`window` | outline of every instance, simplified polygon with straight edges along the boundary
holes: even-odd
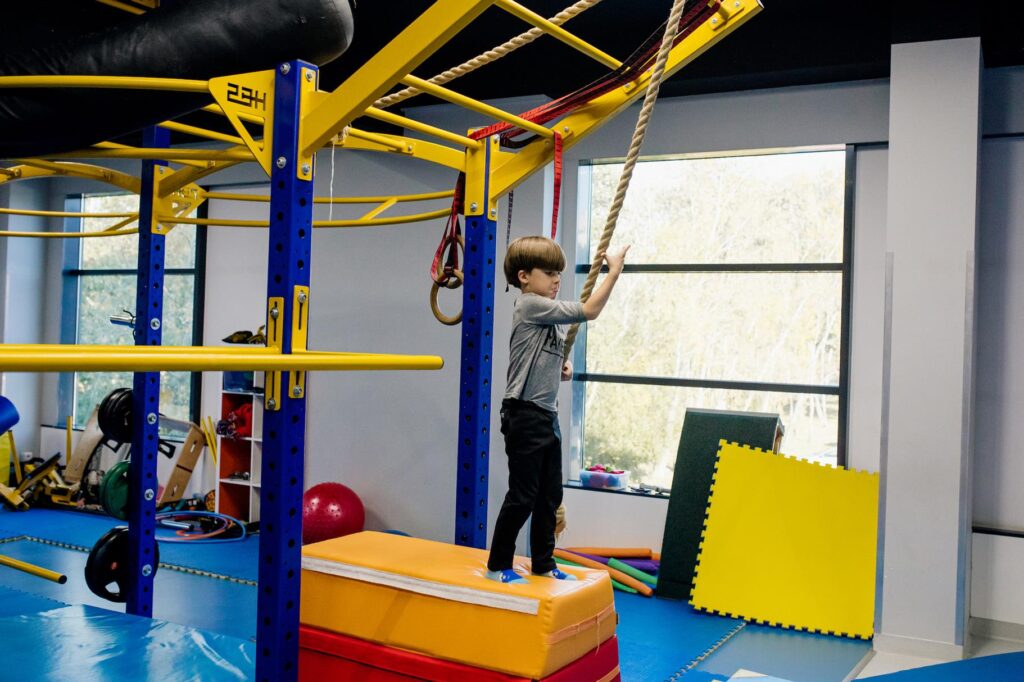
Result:
[[[133,315],[136,304],[138,241],[136,234],[124,237],[72,239],[64,240],[64,278],[61,343],[116,345],[135,345],[130,327],[111,323],[111,317]],[[201,260],[203,236],[194,226],[179,225],[165,239],[163,345],[199,345],[201,316],[194,313],[201,308],[201,277],[197,276],[196,262]],[[95,406],[113,389],[132,385],[132,374],[128,372],[80,372],[62,375],[60,386],[60,415],[73,415],[75,427],[83,427]],[[169,417],[182,420],[194,420],[197,415],[199,390],[189,372],[164,372],[161,376],[160,412]],[[139,210],[138,195],[117,194],[113,195],[87,195],[69,198],[66,203],[69,212],[133,214]],[[101,232],[128,218],[67,218],[65,229],[69,231]]]
[[[630,470],[632,482],[670,487],[685,409],[696,408],[779,413],[786,428],[782,449],[787,454],[834,464],[845,462],[845,346],[848,304],[847,151],[840,149],[648,160],[638,163],[616,229],[613,245],[632,244],[625,270],[601,318],[582,329],[574,351],[574,439],[572,445],[584,467],[600,463]],[[594,163],[581,167],[576,289],[581,290],[621,172],[622,163]]]

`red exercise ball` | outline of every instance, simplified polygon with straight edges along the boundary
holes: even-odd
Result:
[[[365,515],[363,503],[355,492],[341,483],[326,482],[315,485],[306,492],[303,498],[303,524],[302,537],[304,545],[363,531]]]

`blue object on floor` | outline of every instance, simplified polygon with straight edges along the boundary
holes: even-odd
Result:
[[[864,678],[879,682],[952,682],[1003,681],[1007,682],[1024,680],[1024,652],[1019,652],[987,656],[918,668],[894,673]]]
[[[187,573],[163,567],[157,571],[154,587],[154,617],[244,639],[254,638],[256,631],[256,586]],[[66,574],[69,582],[62,585],[12,569],[0,566],[0,585],[68,604],[84,604],[120,612],[124,611],[125,605],[102,600],[88,589],[83,574],[88,555],[84,552],[48,545],[26,539],[2,544],[3,554]],[[231,543],[220,547],[233,547],[239,543]],[[161,546],[161,560],[166,561]]]
[[[0,618],[0,642],[18,643],[5,649],[4,663],[7,670],[24,680],[142,680],[163,679],[215,681],[252,679],[255,673],[254,656],[255,645],[250,642],[158,620],[113,612],[78,604],[42,612]]]
[[[18,423],[20,418],[17,410],[10,400],[0,395],[0,435],[5,433]]]
[[[731,632],[740,624],[740,620],[698,612],[685,602],[651,598],[615,592],[615,604],[619,617],[618,629],[620,669],[623,682],[642,682],[668,679],[688,666]]]
[[[0,538],[22,535],[89,548],[112,527],[125,524],[121,521],[102,515],[70,510],[32,509],[26,512],[0,511]],[[196,569],[243,580],[256,581],[258,577],[258,536],[248,536],[245,540],[231,543],[205,544],[199,542],[177,543],[164,543],[160,545],[161,561],[169,564]]]
[[[796,682],[842,682],[873,649],[868,641],[804,632],[748,623],[743,629],[709,657],[697,665],[695,669],[729,677],[739,669],[746,669]]]

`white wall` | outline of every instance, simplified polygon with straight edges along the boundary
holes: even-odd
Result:
[[[5,239],[4,249],[0,254],[0,342],[18,344],[41,342],[44,322],[43,294],[47,288],[44,281],[45,241],[40,239]],[[14,403],[20,415],[20,421],[13,429],[19,451],[23,456],[27,453],[39,454],[38,425],[40,421],[41,403],[41,386],[36,374],[0,373],[0,392]],[[16,208],[31,209],[44,205],[49,183],[41,182],[13,184],[0,187],[0,205]],[[40,231],[44,229],[45,219],[31,216],[0,215],[0,230],[19,231]]]

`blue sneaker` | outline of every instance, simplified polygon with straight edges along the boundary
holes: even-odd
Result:
[[[557,568],[545,573],[535,574],[541,577],[548,577],[560,580],[575,581],[578,579],[575,576],[564,572]]]
[[[492,571],[488,570],[485,575],[487,579],[506,584],[528,584],[527,580],[510,568],[499,571]]]

